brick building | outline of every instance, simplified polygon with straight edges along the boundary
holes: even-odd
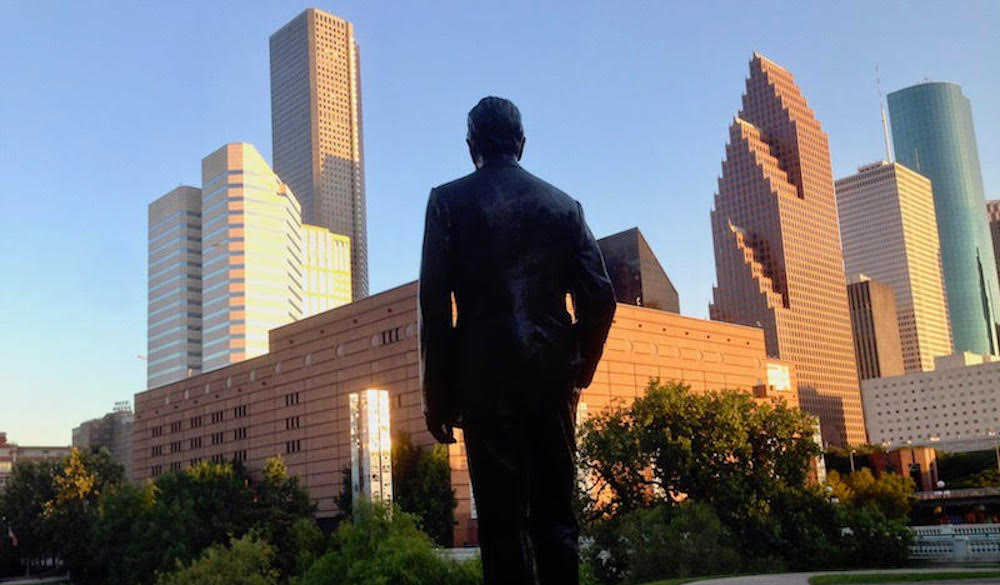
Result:
[[[8,442],[6,432],[0,432],[0,492],[4,489],[15,464],[26,461],[58,460],[68,456],[71,448],[67,446],[22,446],[15,443]]]
[[[283,455],[291,473],[299,475],[316,503],[320,519],[333,517],[345,469],[350,463],[348,393],[373,387],[390,391],[392,432],[408,432],[417,446],[429,446],[433,440],[424,428],[417,348],[417,287],[415,281],[271,331],[268,354],[135,395],[134,480],[142,481],[196,462],[242,460],[252,472],[260,469],[268,456]],[[795,370],[789,364],[767,358],[762,329],[692,318],[648,308],[620,304],[593,385],[582,394],[581,411],[596,413],[616,399],[629,399],[641,394],[652,377],[685,381],[696,391],[726,388],[743,389],[763,398],[783,398],[796,405]],[[474,514],[462,441],[451,446],[452,482],[457,498],[455,544],[474,542]]]

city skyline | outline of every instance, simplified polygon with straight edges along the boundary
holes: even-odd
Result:
[[[949,12],[809,8],[798,15],[769,4],[783,22],[770,24],[754,10],[731,6],[721,22],[692,7],[659,16],[655,7],[615,11],[595,5],[580,5],[577,24],[555,32],[563,11],[550,8],[489,10],[428,23],[432,30],[411,31],[415,13],[344,6],[320,6],[355,24],[362,48],[372,293],[412,279],[426,190],[469,170],[463,142],[465,112],[485,93],[505,94],[523,108],[528,139],[524,166],[549,177],[583,202],[596,235],[605,235],[639,224],[680,293],[682,314],[703,317],[714,278],[707,216],[730,116],[737,103],[731,88],[743,80],[747,56],[754,47],[792,70],[830,136],[835,177],[879,156],[882,146],[873,71],[877,60],[887,92],[928,77],[958,81],[973,104],[987,198],[998,197],[1000,140],[990,132],[1000,118],[989,98],[999,90],[984,64],[999,58],[984,16],[997,8],[984,3]],[[10,222],[2,241],[11,251],[4,260],[4,303],[13,307],[12,334],[4,337],[4,370],[13,372],[11,416],[0,416],[0,428],[20,444],[69,442],[69,430],[84,419],[102,414],[106,405],[142,389],[145,326],[145,204],[177,183],[197,184],[197,157],[229,140],[255,143],[270,160],[267,37],[310,4],[253,8],[219,19],[208,6],[209,19],[161,8],[124,7],[117,15],[67,6],[38,27],[28,7],[5,7],[13,52],[12,90],[0,103],[0,120],[9,131],[0,140],[0,173],[8,179],[3,201],[5,217],[30,217],[26,201],[51,200],[44,222]],[[939,29],[963,29],[961,43],[944,34],[925,40],[941,50],[920,50],[921,63],[908,62],[919,52],[889,49],[916,45],[908,38]],[[160,21],[141,35],[126,28],[114,42],[93,33],[128,18]],[[817,35],[847,35],[866,41],[845,49],[811,47]],[[68,160],[44,155],[55,143],[73,151]],[[109,65],[96,71],[72,66],[80,58]],[[774,33],[796,23],[804,25],[784,39]],[[59,66],[59,76],[40,78],[46,67]],[[171,50],[146,54],[143,43]],[[108,83],[112,71],[131,83]],[[697,71],[698,88],[682,81]],[[720,44],[716,26],[732,34]],[[173,38],[195,39],[188,48]],[[734,26],[747,19],[762,26]],[[518,20],[525,25],[504,37]],[[219,61],[232,70],[219,74]]]

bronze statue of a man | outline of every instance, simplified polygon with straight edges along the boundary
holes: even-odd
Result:
[[[467,141],[475,172],[431,190],[427,208],[419,287],[421,375],[427,428],[439,443],[454,442],[452,427],[462,427],[477,510],[479,537],[486,585],[535,584],[535,572],[543,585],[578,583],[578,526],[572,507],[576,478],[575,412],[580,390],[591,383],[614,314],[615,299],[599,248],[585,221],[581,205],[563,192],[529,173],[519,165],[525,141],[519,110],[508,100],[486,96],[469,112]],[[572,297],[575,322],[567,311],[567,293]]]

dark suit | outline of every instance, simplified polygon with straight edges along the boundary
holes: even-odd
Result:
[[[581,206],[566,194],[522,169],[512,158],[491,161],[470,175],[431,190],[427,209],[419,292],[422,385],[426,410],[440,420],[462,426],[478,510],[480,539],[486,584],[534,583],[532,557],[542,583],[577,583],[577,526],[571,506],[575,484],[575,411],[578,389],[590,385],[615,309],[614,294],[597,244],[585,222]],[[576,322],[572,321],[566,306],[567,292],[572,296]],[[457,308],[457,322],[452,326],[452,294]]]

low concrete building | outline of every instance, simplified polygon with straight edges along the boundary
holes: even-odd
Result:
[[[863,380],[862,389],[866,420],[871,443],[892,446],[925,445],[948,451],[960,452],[994,447],[1000,435],[1000,362],[994,357],[968,353],[936,357],[934,371]]]
[[[417,283],[413,282],[271,331],[267,354],[135,395],[133,478],[138,482],[202,461],[242,460],[252,473],[260,470],[268,457],[283,455],[290,472],[299,476],[315,501],[319,519],[332,518],[337,512],[335,501],[343,484],[343,473],[351,464],[349,393],[373,389],[388,390],[392,432],[408,432],[416,446],[430,446],[434,441],[424,427],[417,344]],[[620,303],[593,384],[582,394],[581,414],[599,412],[618,399],[631,399],[642,394],[652,378],[689,383],[695,392],[728,388],[752,392],[763,399],[782,399],[796,406],[795,369],[788,363],[767,359],[762,329],[686,317],[673,313]],[[455,545],[475,542],[475,516],[462,440],[450,446],[451,480],[457,496]]]
[[[131,477],[132,457],[133,413],[129,402],[122,401],[116,403],[113,411],[100,418],[88,420],[82,423],[72,431],[72,446],[83,450],[106,448],[110,453],[113,460],[123,466],[126,477]]]

